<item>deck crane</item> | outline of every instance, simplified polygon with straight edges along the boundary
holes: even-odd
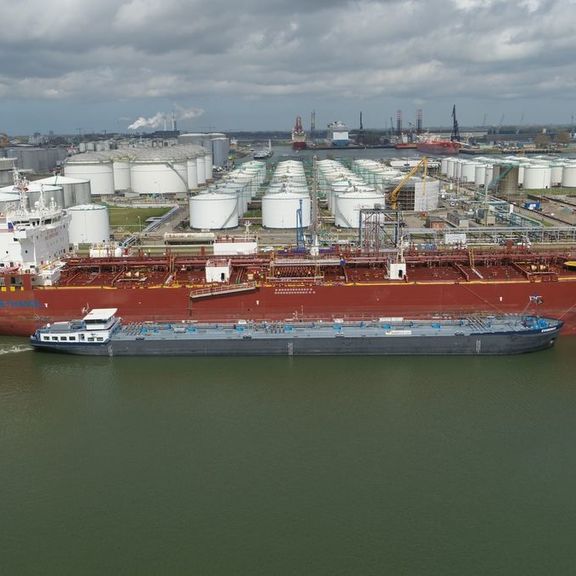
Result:
[[[423,186],[424,184],[423,192],[425,193],[426,180],[427,176],[427,157],[423,156],[420,160],[402,179],[395,188],[391,191],[389,199],[390,208],[394,210],[398,210],[398,199],[400,192],[404,186],[409,180],[412,177],[422,168],[423,170]]]

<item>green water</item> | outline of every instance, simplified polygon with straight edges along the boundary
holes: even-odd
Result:
[[[554,350],[518,357],[489,358],[99,359],[67,357],[14,350],[23,340],[0,339],[0,569],[2,575],[151,574],[238,575],[573,575],[576,570],[576,454],[576,388],[573,378],[576,339],[561,339]]]

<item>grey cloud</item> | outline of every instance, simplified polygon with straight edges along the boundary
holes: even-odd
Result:
[[[158,108],[153,100],[205,97],[272,97],[307,94],[312,98],[335,94],[347,100],[394,96],[422,101],[444,97],[483,98],[542,97],[562,99],[575,82],[574,63],[576,10],[575,0],[267,0],[211,0],[123,0],[51,0],[49,11],[41,0],[0,1],[0,13],[12,16],[0,39],[3,60],[0,69],[0,96],[27,99],[151,99],[151,110],[134,116],[153,117]]]

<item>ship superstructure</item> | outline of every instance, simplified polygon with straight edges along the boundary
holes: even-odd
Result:
[[[34,206],[29,207],[28,182],[15,170],[14,175],[14,190],[19,193],[19,207],[0,216],[0,271],[16,271],[21,274],[30,275],[35,284],[51,284],[58,276],[58,271],[62,264],[59,260],[69,252],[69,229],[70,217],[52,201],[49,205],[45,205],[42,191]]]
[[[328,124],[328,139],[332,146],[337,147],[347,147],[349,144],[349,133],[348,129],[346,125],[340,121],[336,121]]]

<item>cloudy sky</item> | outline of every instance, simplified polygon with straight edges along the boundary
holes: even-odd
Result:
[[[461,125],[569,123],[576,112],[576,0],[0,0],[0,132],[19,134],[38,132],[74,133],[162,127],[166,116],[176,115],[181,130],[290,129],[299,113],[308,130],[311,110],[315,110],[318,129],[337,119],[357,128],[362,110],[365,127],[384,128],[401,108],[405,125],[415,121],[417,108],[423,108],[425,126],[449,125],[452,105],[456,104]]]

